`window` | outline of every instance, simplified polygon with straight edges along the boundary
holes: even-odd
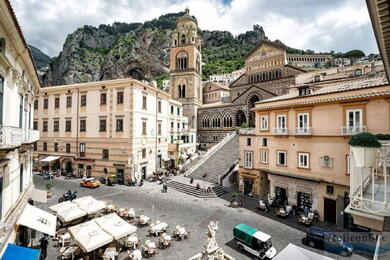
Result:
[[[44,142],[43,145],[43,151],[47,151],[47,142]]]
[[[161,113],[162,111],[162,106],[161,101],[158,101],[158,112]]]
[[[301,168],[309,168],[309,154],[307,153],[298,153],[298,167]]]
[[[185,98],[186,96],[186,86],[184,85],[179,85],[178,88],[179,98]]]
[[[38,100],[35,100],[34,103],[34,110],[37,110],[38,108],[38,104],[39,106]]]
[[[107,97],[106,93],[101,93],[100,96],[100,105],[106,105],[106,97]]]
[[[85,143],[80,143],[79,146],[79,156],[81,157],[85,157],[86,148]]]
[[[267,147],[268,143],[268,139],[266,138],[262,138],[262,146]]]
[[[247,138],[247,143],[246,141],[247,146],[251,146],[251,138]]]
[[[67,96],[66,101],[66,105],[68,108],[72,106],[72,96]]]
[[[346,115],[347,125],[346,124],[347,129],[347,133],[351,134],[358,133],[363,131],[362,126],[362,120],[363,122],[362,113],[362,109],[350,109],[346,111]]]
[[[177,125],[177,129],[179,132],[180,128],[180,123],[178,121]]]
[[[53,128],[55,132],[58,132],[59,130],[59,122],[57,119],[55,122],[54,120],[54,124]]]
[[[261,116],[260,119],[261,124],[260,126],[260,130],[268,130],[268,116]]]
[[[84,157],[85,155],[85,143],[80,143],[80,157]]]
[[[101,132],[105,132],[106,130],[106,119],[101,119],[99,122],[99,129]]]
[[[268,150],[260,150],[260,163],[268,163]]]
[[[146,111],[147,107],[147,96],[144,95],[142,101],[142,109],[145,109]]]
[[[148,122],[144,121],[142,123],[142,135],[147,135],[146,129],[147,127],[147,123]]]
[[[183,51],[180,51],[177,55],[176,67],[178,70],[182,70],[187,68],[187,53]]]
[[[177,107],[177,115],[180,116],[180,109],[181,108]]]
[[[43,131],[46,132],[48,131],[48,122],[47,121],[43,121]]]
[[[284,151],[277,151],[277,165],[280,165],[285,166],[286,164],[286,152]]]
[[[298,126],[297,133],[309,133],[309,113],[298,113],[298,119],[297,117],[298,122]]]
[[[173,144],[174,142],[174,136],[170,136],[170,143]]]
[[[305,96],[311,94],[311,89],[308,87],[301,87],[297,90],[299,90],[299,96]]]
[[[86,106],[87,102],[87,96],[85,95],[81,95],[80,105],[82,106]]]
[[[171,122],[171,130],[174,130],[174,122]]]
[[[71,151],[71,145],[72,144],[68,143],[66,145],[66,153],[70,153]]]
[[[362,70],[361,69],[357,69],[355,70],[354,71],[354,76],[358,76],[362,75]]]
[[[253,156],[253,152],[244,152],[244,167],[247,168],[252,168]]]
[[[330,185],[327,185],[327,194],[334,194],[334,187]]]
[[[117,119],[116,122],[116,131],[123,131],[123,119]]]
[[[71,120],[66,120],[65,130],[66,132],[70,132],[71,130]]]
[[[55,108],[59,108],[60,104],[60,99],[61,98],[57,97],[55,99]]]
[[[48,109],[48,100],[46,97],[44,100],[44,109]]]
[[[38,130],[38,123],[39,122],[35,121],[33,123],[33,128],[34,130]]]
[[[322,78],[318,75],[317,74],[314,78],[314,82],[319,82],[321,79]]]
[[[174,112],[174,108],[175,107],[171,106],[171,113],[173,116]]]
[[[87,120],[83,119],[81,120],[80,121],[80,131],[82,132],[86,131],[86,121]]]
[[[162,135],[162,127],[161,123],[158,123],[158,135]]]
[[[117,95],[117,104],[122,104],[123,102],[123,92],[118,92]]]
[[[287,130],[287,124],[286,115],[277,115],[277,132],[280,133],[285,133]]]
[[[105,159],[109,159],[109,150],[107,149],[103,149],[102,152],[102,158]]]
[[[146,148],[142,149],[142,158],[146,158],[146,149],[144,149]]]
[[[33,143],[33,150],[36,151],[37,151],[37,143],[35,143],[37,142]]]
[[[54,151],[57,152],[59,151],[58,143],[54,143]]]

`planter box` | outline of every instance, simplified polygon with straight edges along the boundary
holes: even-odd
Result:
[[[374,167],[376,162],[376,157],[378,148],[358,147],[351,146],[351,148],[355,161],[355,163],[356,167],[360,167],[367,168]]]

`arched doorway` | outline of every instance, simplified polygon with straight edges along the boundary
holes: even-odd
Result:
[[[64,160],[62,164],[62,169],[63,169],[65,173],[71,173],[73,172],[72,165],[72,161],[70,160]]]
[[[246,118],[245,114],[242,110],[238,110],[236,114],[236,126],[241,127],[245,122],[246,124]]]
[[[89,164],[88,166],[87,164],[86,169],[87,178],[90,178],[92,175],[92,168]]]
[[[247,106],[248,104],[249,118],[249,126],[251,127],[255,127],[255,112],[250,110],[255,107],[255,103],[261,100],[257,94],[252,94],[248,99]]]

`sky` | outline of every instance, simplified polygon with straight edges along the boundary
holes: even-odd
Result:
[[[217,30],[226,30],[235,35],[252,29],[254,24],[258,24],[262,26],[267,37],[272,40],[278,39],[290,47],[301,49],[311,49],[319,52],[332,50],[344,52],[353,49],[362,49],[366,54],[379,52],[377,47],[366,5],[364,0],[26,0],[10,0],[22,29],[28,43],[37,47],[50,56],[57,56],[68,34],[85,25],[111,24],[115,22],[142,22],[156,18],[163,14],[183,11],[187,5],[192,15],[196,16],[200,29]]]

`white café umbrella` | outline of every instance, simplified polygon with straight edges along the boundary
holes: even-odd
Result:
[[[57,216],[59,217],[61,221],[65,223],[79,218],[87,215],[87,212],[81,209],[77,206],[74,206],[67,209],[57,212]]]
[[[77,206],[78,205],[70,201],[65,201],[60,203],[59,203],[49,207],[50,210],[54,212],[57,212],[69,209],[70,208]]]
[[[86,196],[75,200],[73,202],[77,204],[79,207],[81,209],[85,211],[89,214],[92,214],[97,212],[105,208],[106,206],[106,202],[101,201],[97,200],[90,196]]]
[[[113,214],[106,215],[99,218],[94,219],[97,224],[105,231],[111,235],[117,240],[124,237],[136,232],[137,228],[134,226],[126,222],[120,217],[115,213],[111,213]]]
[[[98,226],[94,220],[93,220],[74,226],[73,226],[68,229],[71,235],[78,246],[85,252],[90,252],[111,242],[114,238]]]

